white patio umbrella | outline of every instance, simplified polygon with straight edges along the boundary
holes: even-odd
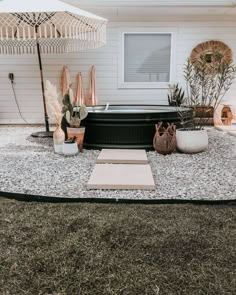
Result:
[[[49,126],[46,102],[44,91],[44,82],[41,58],[41,53],[58,53],[73,52],[85,49],[96,48],[105,44],[106,40],[106,28],[107,20],[60,1],[58,0],[42,0],[38,1],[22,0],[4,0],[0,2],[0,54],[38,54],[43,99],[46,133],[38,133],[37,136],[49,136]]]

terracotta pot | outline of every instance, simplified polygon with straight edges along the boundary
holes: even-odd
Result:
[[[185,153],[198,153],[203,151],[207,149],[208,147],[208,135],[206,130],[194,130],[181,128],[181,129],[176,130],[177,149],[182,152]]]
[[[55,130],[53,134],[54,149],[55,153],[62,154],[63,152],[63,144],[65,140],[65,134],[64,132],[59,125],[57,125]]]
[[[160,124],[155,125],[156,129],[156,132],[153,139],[153,145],[155,150],[159,153],[165,155],[170,154],[175,151],[176,147],[176,127],[173,123],[171,124],[168,123],[168,127],[166,128],[162,127],[162,122],[158,123]]]
[[[83,150],[83,144],[85,131],[85,127],[81,127],[77,128],[67,127],[68,140],[69,139],[75,137],[76,137],[77,144],[79,147],[81,153]]]

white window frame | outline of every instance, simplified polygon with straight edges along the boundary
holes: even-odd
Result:
[[[171,81],[175,81],[176,65],[176,33],[174,29],[166,28],[161,28],[161,29],[157,31],[156,28],[146,30],[142,28],[142,29],[138,28],[140,29],[127,29],[120,31],[120,42],[118,66],[118,88],[132,88],[137,89],[144,88],[142,89],[155,88],[164,89],[168,88],[169,83],[170,84],[174,82]],[[170,68],[170,81],[166,82],[125,82],[124,79],[124,61],[125,63],[124,54],[124,45],[125,35],[127,34],[170,34],[171,36],[171,45]]]

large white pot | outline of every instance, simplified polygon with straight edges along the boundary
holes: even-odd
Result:
[[[206,130],[193,130],[179,129],[175,131],[177,132],[176,133],[177,149],[182,152],[185,153],[198,153],[203,151],[207,149],[208,147],[208,135]]]

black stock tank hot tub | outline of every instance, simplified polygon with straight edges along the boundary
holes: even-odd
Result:
[[[155,124],[161,121],[165,124],[174,122],[180,128],[180,122],[178,113],[175,107],[168,106],[148,105],[100,105],[102,106],[88,107],[88,117],[83,121],[82,125],[86,127],[84,142],[84,147],[90,149],[113,148],[151,149],[153,148],[153,138],[155,131]],[[192,119],[192,111],[189,109],[185,109],[185,119]]]

